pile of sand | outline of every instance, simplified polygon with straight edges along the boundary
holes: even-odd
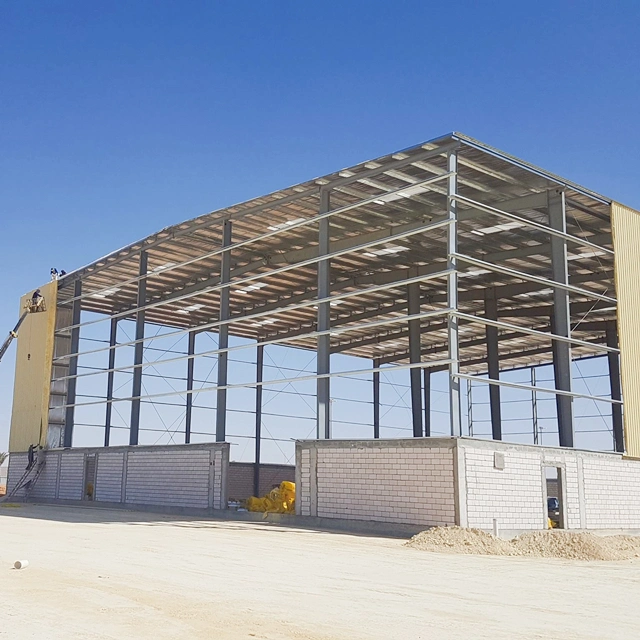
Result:
[[[453,526],[451,527],[436,527],[420,533],[409,540],[405,545],[417,549],[431,552],[506,556],[525,556],[582,560],[623,560],[640,557],[640,537],[622,535],[600,536],[589,533],[575,533],[557,530],[539,531],[523,534],[511,540],[500,539],[484,531]]]

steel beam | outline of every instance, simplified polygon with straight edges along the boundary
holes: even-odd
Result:
[[[423,437],[421,386],[421,377],[419,368],[410,369],[410,381],[413,437]],[[417,364],[421,362],[421,351],[420,320],[408,320],[410,364]],[[419,283],[414,283],[407,286],[407,294],[408,302],[407,306],[409,316],[420,314],[420,288]]]
[[[264,354],[264,345],[258,343],[257,350],[256,379],[255,416],[255,450],[254,473],[254,496],[260,496],[260,475],[261,453],[261,437],[262,415],[262,405]]]
[[[330,301],[321,302],[324,298],[328,298],[330,294],[330,260],[322,260],[317,263],[318,291],[317,331],[326,331],[330,330]],[[330,377],[325,377],[317,379],[317,439],[329,439],[331,435],[330,396]],[[321,375],[330,373],[330,334],[317,337],[317,374]],[[318,255],[321,256],[330,253],[330,223],[328,218],[324,218],[319,221],[319,236]],[[330,210],[330,192],[326,189],[320,189],[320,214]]]
[[[458,243],[457,204],[455,198],[457,190],[457,154],[454,150],[447,154],[447,170],[450,174],[447,180],[447,212],[450,223],[447,228],[447,268],[451,270],[447,278],[447,308],[458,310],[458,266],[457,257]],[[458,317],[452,313],[448,317],[448,357],[450,361],[449,370],[450,431],[452,436],[461,436],[461,415],[460,392],[459,366]]]
[[[377,440],[380,436],[380,374],[379,370],[374,370],[372,376],[373,374],[373,437]],[[379,369],[380,365],[379,360],[375,359],[373,362],[374,369]]]
[[[112,407],[114,383],[116,350],[118,319],[114,318],[111,319],[108,363],[107,384],[107,390],[105,416],[105,425],[104,446],[108,447],[110,443],[110,435],[112,416]]]
[[[140,397],[142,393],[142,383],[143,367],[142,369],[144,347],[145,313],[144,309],[136,311],[136,322],[133,377],[129,445],[137,445],[139,440],[140,406]],[[139,309],[144,306],[146,302],[146,277],[148,269],[148,255],[146,251],[140,252],[139,269],[139,275],[137,297],[137,305]]]
[[[185,413],[185,444],[189,444],[191,440],[192,414],[193,402],[193,394],[192,394],[194,378],[194,360],[196,340],[196,331],[190,331],[188,335],[188,348],[187,355],[190,356],[187,361],[187,374],[186,385],[187,391]]]
[[[68,381],[66,401],[68,405],[74,405],[76,401],[78,358],[80,334],[81,308],[81,300],[74,300],[72,307],[72,324],[75,325],[71,332],[70,351],[72,355],[69,359],[69,366],[68,375],[72,377]],[[67,448],[72,446],[74,426],[74,406],[67,406],[65,413],[65,425],[63,437],[63,446]],[[82,293],[82,280],[76,280],[74,284],[74,296],[80,297]]]
[[[431,370],[427,368],[423,368],[424,388],[424,435],[427,437],[431,436]]]
[[[572,388],[571,371],[571,344],[553,339],[552,344],[555,384],[557,390],[571,392]],[[554,305],[552,317],[552,330],[556,335],[571,339],[570,322],[570,308],[569,291],[565,288],[554,287],[553,293]],[[573,447],[574,441],[573,410],[571,397],[566,395],[556,395],[558,421],[559,445],[565,447]],[[552,279],[565,287],[569,285],[566,239],[552,234],[551,242]],[[558,190],[548,191],[548,203],[549,225],[559,232],[566,233],[566,212],[564,192]]]
[[[217,391],[216,414],[216,442],[224,442],[226,438],[227,383],[228,375],[228,351],[222,351],[218,356],[217,386],[220,387]],[[227,321],[230,316],[230,286],[224,286],[220,289],[219,302],[219,321]],[[226,250],[221,255],[221,269],[220,282],[224,284],[230,282],[231,262],[231,250]],[[228,349],[229,326],[227,322],[219,327],[218,349]],[[232,225],[231,220],[223,220],[222,245],[223,249],[231,245]]]
[[[500,367],[499,360],[498,327],[486,324],[485,328],[486,334],[488,375],[490,379],[499,380]],[[492,436],[494,440],[502,440],[501,409],[500,387],[497,385],[490,385],[489,389],[490,411],[491,416]],[[498,308],[495,288],[488,288],[485,293],[485,318],[496,321],[498,320]]]
[[[622,400],[620,373],[619,354],[610,351],[607,355],[608,359],[611,396],[614,400]],[[622,404],[612,404],[612,421],[615,449],[616,452],[624,453],[625,449],[623,426]],[[606,322],[606,335],[607,345],[617,349],[618,345],[617,324],[615,320],[611,320]]]

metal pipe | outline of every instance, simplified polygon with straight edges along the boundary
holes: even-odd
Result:
[[[552,349],[555,380],[557,389],[570,392],[572,388],[571,371],[571,353],[570,342],[553,340]],[[552,316],[552,323],[553,333],[564,338],[571,338],[570,315],[570,303],[568,290],[554,287],[553,295],[554,301]],[[559,444],[563,447],[573,447],[574,441],[573,409],[571,396],[556,396],[558,422]],[[567,244],[565,239],[555,236],[551,236],[551,256],[553,280],[567,286],[568,282]],[[563,191],[558,190],[548,193],[548,212],[550,226],[559,231],[566,232],[566,213],[564,195]]]
[[[114,318],[111,321],[109,345],[110,345],[109,353],[107,379],[107,401],[113,400],[115,359],[116,353],[118,320]],[[104,446],[108,448],[110,441],[110,435],[112,415],[112,406],[111,402],[107,402],[105,410],[105,425]]]
[[[431,436],[431,369],[427,368],[423,368],[424,390],[424,423],[425,430],[424,434],[427,438]]]
[[[263,377],[264,355],[264,345],[258,343],[257,350],[255,401],[255,448],[254,471],[254,496],[260,496],[260,475],[261,453],[261,437],[262,415],[262,395],[263,389],[262,385]]]
[[[78,356],[80,336],[80,327],[76,326],[71,331],[70,351],[72,352],[69,358],[69,370],[68,368],[69,381],[67,387],[67,407],[65,413],[65,424],[63,436],[63,447],[68,448],[72,446],[74,426],[74,406],[76,397],[78,362]],[[79,326],[81,319],[81,301],[78,300],[73,303],[72,310],[72,323]],[[74,291],[77,295],[81,295],[82,287],[82,280],[76,280],[74,284]]]
[[[454,311],[458,309],[458,263],[457,259],[458,241],[457,206],[455,198],[457,190],[457,152],[452,151],[447,154],[447,168],[449,175],[447,182],[447,216],[450,222],[447,228],[447,266],[449,273],[447,280],[447,306]],[[459,356],[458,318],[453,312],[448,315],[448,354],[450,362],[449,368],[450,431],[452,436],[461,436],[461,420],[460,383],[457,375],[459,371]]]
[[[322,260],[317,263],[318,299],[317,320],[317,331],[328,331],[330,327],[330,301],[323,301],[330,296],[330,260]],[[330,377],[322,377],[317,380],[317,438],[331,439],[330,395]],[[319,375],[330,373],[330,334],[326,333],[317,338],[317,371]],[[324,218],[319,222],[318,249],[319,257],[330,253],[330,226],[328,218]],[[326,189],[320,189],[320,215],[330,209],[330,192]]]
[[[498,380],[500,371],[498,335],[498,328],[491,325],[485,325],[487,350],[487,356],[488,374],[491,379]],[[501,408],[500,387],[496,385],[489,387],[490,412],[491,416],[492,436],[494,440],[502,440]],[[490,320],[498,321],[498,308],[495,289],[491,287],[485,291],[485,317]]]
[[[379,360],[375,359],[373,363],[374,368],[373,373],[373,433],[374,440],[380,438],[380,370],[379,372],[380,365]]]
[[[423,437],[421,390],[421,380],[420,369],[415,368],[410,370],[410,381],[413,437]],[[420,320],[408,320],[409,343],[410,363],[415,364],[421,362],[421,349]],[[418,282],[407,286],[407,295],[408,301],[407,308],[409,316],[414,316],[420,313],[420,290]]]
[[[226,438],[226,425],[227,391],[226,387],[228,372],[228,346],[229,328],[227,323],[220,327],[218,343],[220,350],[218,357],[216,413],[216,442],[224,442]],[[221,321],[228,321],[230,314],[230,286],[224,286],[220,289],[219,302],[219,317]],[[230,279],[231,257],[231,252],[229,248],[221,254],[221,274],[220,279],[223,284],[228,283]],[[223,248],[231,246],[232,224],[230,220],[223,220],[222,244]]]
[[[194,377],[194,368],[195,360],[194,360],[196,341],[196,331],[190,331],[188,335],[188,350],[186,387],[188,392],[193,391]],[[187,393],[185,411],[185,444],[189,444],[191,440],[192,414],[193,404],[193,397],[191,393]]]
[[[136,330],[135,334],[136,340],[135,345],[134,356],[130,429],[130,445],[137,445],[139,438],[140,406],[140,399],[142,388],[142,377],[143,373],[142,366],[144,350],[145,310],[139,310],[136,315]],[[140,252],[139,273],[141,277],[138,283],[137,302],[139,308],[145,304],[146,298],[146,279],[142,276],[146,276],[148,265],[148,255],[146,251]]]
[[[608,357],[609,375],[611,394],[612,399],[622,400],[622,395],[620,375],[619,353],[608,352]],[[612,404],[612,423],[614,438],[615,451],[621,453],[625,452],[622,404]],[[606,321],[606,339],[609,346],[617,349],[618,345],[617,324],[615,320]]]

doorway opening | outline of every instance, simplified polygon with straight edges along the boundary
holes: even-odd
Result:
[[[563,489],[563,469],[559,466],[543,466],[543,480],[545,484],[546,503],[545,506],[548,528],[566,529]]]

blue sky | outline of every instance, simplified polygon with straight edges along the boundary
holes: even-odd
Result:
[[[15,321],[19,295],[47,280],[50,265],[70,270],[167,225],[455,130],[459,130],[636,207],[640,207],[638,106],[640,102],[639,2],[438,3],[420,2],[131,2],[13,1],[0,5],[0,269],[0,329],[4,335]],[[13,373],[13,348],[0,365],[0,451],[7,440]]]

